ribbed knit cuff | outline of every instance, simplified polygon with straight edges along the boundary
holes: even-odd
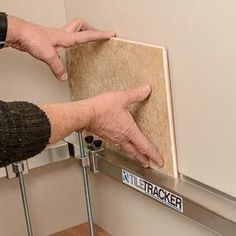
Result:
[[[48,143],[50,136],[51,132],[51,128],[50,123],[45,113],[37,106],[31,103],[25,102],[6,102],[0,101],[0,166],[5,166],[11,163],[22,160],[32,157],[39,153],[45,148]]]

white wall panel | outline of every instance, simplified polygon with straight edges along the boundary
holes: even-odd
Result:
[[[120,38],[165,46],[168,50],[171,76],[178,158],[181,173],[227,193],[236,196],[235,173],[236,160],[235,156],[236,148],[234,141],[236,137],[236,125],[235,121],[236,109],[235,100],[236,76],[234,62],[234,57],[236,50],[236,33],[235,29],[236,15],[236,2],[231,0],[225,2],[212,0],[203,1],[171,0],[122,0],[118,1],[104,0],[66,0],[67,18],[71,19],[78,15],[86,20],[97,28],[115,30]],[[96,178],[93,181],[95,208],[95,219],[98,224],[114,235],[161,235],[211,235],[210,232],[161,206],[149,200],[105,177]]]
[[[140,0],[123,0],[117,1],[103,0],[83,1],[66,0],[68,19],[79,15],[98,28],[115,30],[119,37],[132,40],[164,46],[168,49],[172,87],[178,158],[181,173],[236,197],[236,187],[235,183],[236,175],[235,169],[236,163],[236,147],[235,143],[236,135],[236,125],[235,121],[236,113],[236,76],[235,67],[236,37],[235,25],[236,19],[236,3],[232,0],[225,1],[215,0],[200,1],[196,0],[150,0],[146,1]]]

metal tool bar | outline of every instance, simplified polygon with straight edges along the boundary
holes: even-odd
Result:
[[[61,141],[53,145],[49,145],[43,152],[36,156],[25,161],[24,161],[27,165],[29,170],[48,165],[57,162],[66,160],[70,158],[70,156],[67,142]],[[16,176],[12,169],[11,165],[8,165],[10,166],[0,168],[0,178],[6,177],[11,178],[17,177]]]
[[[29,210],[27,198],[25,186],[24,181],[23,175],[24,174],[20,173],[19,172],[18,177],[21,193],[23,206],[24,210],[25,218],[27,229],[28,236],[33,236],[33,234],[31,222]]]
[[[225,198],[225,194],[220,194],[196,184],[182,178],[176,179],[169,177],[151,169],[143,169],[138,163],[110,150],[106,150],[102,153],[97,154],[97,163],[98,169],[101,173],[110,177],[122,183],[122,170],[126,170],[147,181],[171,192],[176,195],[181,197],[183,201],[183,213],[179,213],[188,217],[213,231],[225,236],[231,236],[236,234],[236,200],[232,197],[229,199]],[[153,198],[146,195],[148,197]]]
[[[89,154],[87,149],[85,149],[85,154],[93,158],[89,158],[93,165],[90,164],[91,171],[96,173],[99,172],[110,177],[122,183],[122,169],[128,170],[134,174],[179,196],[183,199],[184,209],[182,214],[190,218],[216,232],[222,235],[228,236],[235,235],[236,229],[236,200],[233,196],[228,196],[207,186],[180,175],[180,179],[175,179],[162,174],[152,169],[144,169],[137,163],[117,153],[110,150],[99,151],[98,153]],[[60,142],[60,143],[50,147],[39,155],[27,161],[29,169],[32,169],[52,163],[69,159],[71,156],[75,157],[80,155],[80,151],[78,147],[78,140],[76,144],[71,146],[75,155],[71,155],[68,150],[68,142]],[[0,177],[6,177],[7,173],[5,168],[0,168]]]
[[[20,189],[22,200],[24,211],[25,218],[27,230],[28,236],[33,236],[33,234],[31,222],[29,210],[28,204],[26,191],[23,174],[24,170],[24,165],[23,161],[15,163],[12,164],[13,168],[14,173],[15,172],[19,182]]]
[[[90,232],[90,236],[94,236],[94,229],[93,220],[91,204],[89,188],[88,175],[87,170],[88,166],[86,165],[82,165],[83,180],[84,184],[85,197],[86,201],[87,212],[89,227]],[[85,149],[83,144],[83,140],[82,131],[79,131],[78,134],[79,143],[80,153],[80,158],[82,159],[86,158]]]

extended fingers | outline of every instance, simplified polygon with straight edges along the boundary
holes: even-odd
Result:
[[[71,33],[63,32],[61,32],[59,36],[58,34],[57,41],[57,46],[70,47],[76,44],[77,43],[82,43],[99,40],[109,39],[114,36],[115,36],[115,33],[110,31],[89,30],[88,30],[84,31],[76,32]]]
[[[161,167],[164,165],[164,161],[162,157],[158,151],[153,145],[141,132],[137,126],[133,129],[131,136],[130,135],[130,140],[132,143],[137,149],[141,154],[154,161],[157,165]]]
[[[94,29],[93,27],[86,22],[79,18],[76,18],[74,19],[65,25],[63,27],[64,30],[68,32],[82,31],[85,30]]]
[[[121,146],[127,154],[129,158],[139,160],[145,168],[149,166],[149,160],[143,155],[138,151],[132,143],[128,142],[129,143],[122,144]]]
[[[91,41],[101,40],[105,39],[109,39],[114,36],[115,36],[115,33],[111,31],[107,31],[91,30],[86,30],[86,31],[74,33],[74,35],[73,35],[75,39],[76,43],[83,43]]]
[[[133,123],[130,135],[130,140],[131,142],[141,155],[145,156],[149,159],[153,160],[159,167],[163,166],[164,162],[163,158],[162,157],[158,151],[148,139],[143,135],[134,121],[132,121]],[[142,101],[146,99],[149,95],[151,93],[151,89],[150,85],[145,85],[135,88],[135,89],[124,92],[125,96],[125,101],[124,105],[127,106],[135,102]],[[129,114],[131,119],[132,119],[131,115],[128,113],[128,116]]]

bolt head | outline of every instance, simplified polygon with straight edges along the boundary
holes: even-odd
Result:
[[[93,142],[94,138],[93,136],[87,136],[84,138],[86,143],[91,144]]]
[[[95,140],[94,139],[93,144],[96,148],[100,148],[102,145],[102,140]]]

